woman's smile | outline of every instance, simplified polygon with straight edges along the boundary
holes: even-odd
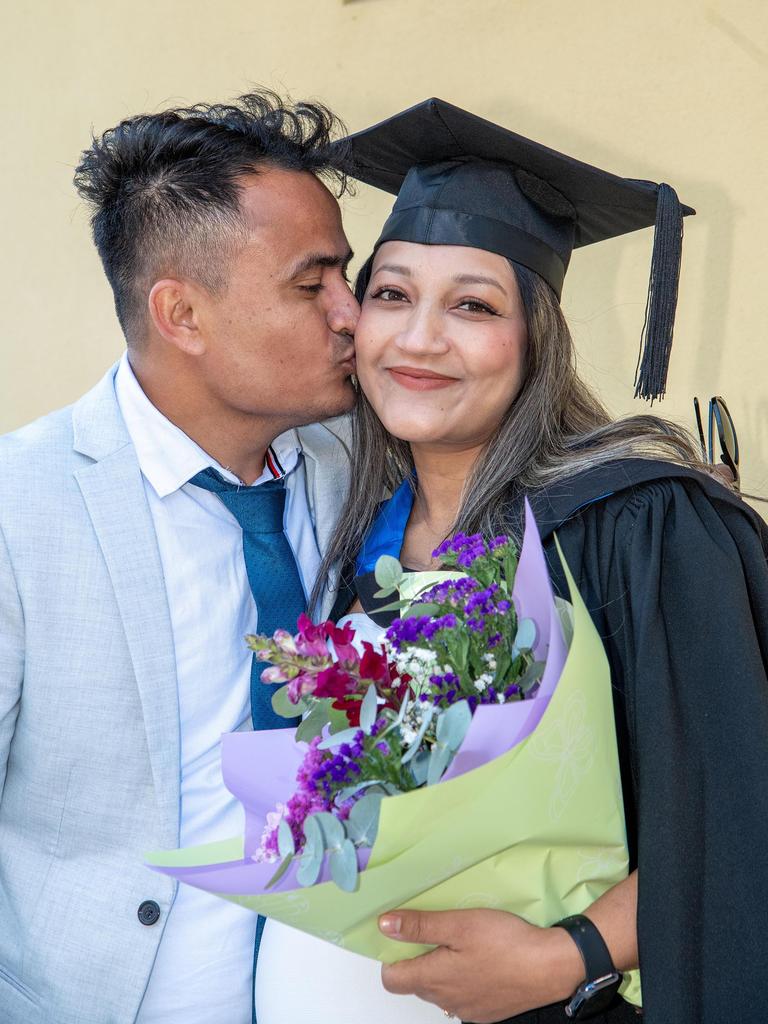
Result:
[[[408,390],[417,391],[427,391],[446,388],[458,382],[458,378],[443,375],[431,370],[408,366],[394,366],[385,368],[395,382]]]

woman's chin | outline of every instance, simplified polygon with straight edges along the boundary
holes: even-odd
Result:
[[[438,444],[450,441],[450,436],[446,429],[445,421],[438,423],[415,422],[411,419],[390,416],[382,419],[383,424],[388,432],[394,437],[410,444]]]

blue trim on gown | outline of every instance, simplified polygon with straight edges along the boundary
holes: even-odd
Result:
[[[377,560],[383,555],[389,555],[399,559],[406,526],[413,506],[414,494],[410,478],[406,478],[389,499],[383,503],[365,539],[355,565],[355,575],[359,576],[374,571]]]

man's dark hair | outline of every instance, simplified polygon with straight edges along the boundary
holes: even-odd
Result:
[[[92,146],[83,153],[74,178],[75,188],[93,207],[91,222],[94,241],[114,294],[116,313],[129,344],[138,342],[144,331],[147,295],[153,283],[164,275],[190,277],[216,295],[225,288],[227,259],[246,238],[246,227],[240,207],[239,179],[265,165],[317,174],[334,180],[338,196],[347,189],[347,152],[333,137],[345,134],[343,124],[323,104],[303,102],[289,105],[268,89],[245,94],[231,104],[202,105],[131,117],[93,140]]]

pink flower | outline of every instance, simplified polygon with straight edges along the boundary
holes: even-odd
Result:
[[[284,654],[290,655],[294,655],[298,653],[295,638],[285,630],[279,629],[273,633],[273,640],[278,651]]]
[[[314,697],[330,697],[339,698],[354,692],[357,688],[357,680],[347,672],[340,668],[338,664],[334,664],[320,672],[317,676],[314,691]]]
[[[333,643],[339,661],[357,663],[359,659],[357,652],[352,642],[355,635],[353,626],[349,623],[340,628],[328,621],[325,625],[327,629],[327,634]]]
[[[328,634],[327,627],[332,624],[326,622],[315,625],[305,613],[299,617],[297,625],[298,632],[294,640],[297,653],[303,657],[324,656],[328,654],[327,638]]]
[[[287,693],[289,700],[297,705],[303,696],[315,694],[316,684],[318,676],[317,672],[306,671],[298,674],[295,678],[290,681]]]
[[[377,651],[370,642],[364,641],[363,644],[364,652],[360,664],[359,674],[362,679],[367,679],[376,682],[390,682],[390,677],[387,657],[382,653]]]
[[[282,803],[277,803],[275,811],[267,812],[265,825],[262,834],[259,847],[251,856],[255,862],[275,862],[279,857],[279,853],[277,836],[280,822],[286,814],[288,807]]]
[[[261,681],[266,684],[273,684],[286,682],[290,676],[285,672],[284,667],[272,665],[263,670],[261,674]]]

